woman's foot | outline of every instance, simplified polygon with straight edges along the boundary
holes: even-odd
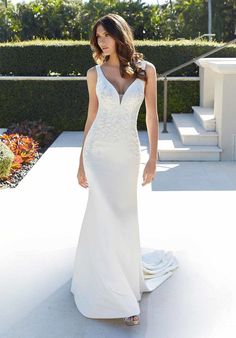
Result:
[[[123,318],[124,322],[125,320],[126,325],[136,325],[140,323],[140,319],[139,315],[136,315],[132,316]]]

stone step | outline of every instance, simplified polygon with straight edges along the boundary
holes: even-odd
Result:
[[[206,131],[216,131],[216,120],[214,114],[214,108],[208,108],[197,106],[192,106],[194,116],[196,119]]]
[[[220,161],[220,154],[223,150],[217,146],[192,145],[183,145],[180,138],[179,134],[173,122],[168,122],[167,127],[168,133],[162,133],[163,127],[163,122],[159,122],[159,127],[158,150],[159,160],[162,161]]]
[[[173,121],[179,133],[181,140],[184,145],[195,145],[216,146],[218,143],[218,133],[215,131],[206,131],[200,124],[196,119],[192,113],[182,113],[178,114],[171,114],[173,119]]]

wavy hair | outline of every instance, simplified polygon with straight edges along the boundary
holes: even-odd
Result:
[[[133,35],[133,30],[124,19],[119,14],[110,13],[97,20],[93,27],[90,39],[90,44],[92,52],[92,56],[96,63],[102,64],[110,58],[109,54],[104,56],[102,50],[99,46],[97,41],[96,32],[98,25],[102,25],[107,32],[112,36],[116,43],[116,52],[120,62],[120,71],[121,77],[130,77],[139,78],[145,81],[147,80],[146,73],[141,67],[140,63],[143,59],[143,53],[137,52],[135,49]]]

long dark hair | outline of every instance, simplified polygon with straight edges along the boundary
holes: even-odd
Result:
[[[90,41],[91,48],[93,52],[92,55],[96,63],[101,64],[107,61],[111,57],[108,55],[104,56],[102,50],[99,46],[97,41],[96,32],[98,25],[102,25],[107,32],[115,39],[116,43],[116,50],[120,63],[120,71],[121,77],[130,77],[139,78],[145,81],[147,80],[145,70],[142,69],[140,63],[143,59],[143,53],[137,52],[135,49],[133,35],[133,31],[126,21],[121,16],[117,14],[110,13],[97,20],[92,30]]]

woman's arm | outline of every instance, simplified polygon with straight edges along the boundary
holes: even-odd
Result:
[[[80,164],[83,164],[83,148],[85,140],[85,139],[90,128],[93,123],[97,113],[98,107],[98,101],[96,93],[97,72],[94,66],[93,68],[88,69],[87,74],[87,84],[89,96],[88,111],[87,118],[84,130],[84,136],[81,153],[80,156]]]
[[[98,107],[98,101],[96,93],[97,72],[95,67],[93,67],[87,70],[87,84],[89,95],[88,111],[87,118],[84,130],[84,137],[81,151],[80,156],[79,166],[77,176],[78,181],[79,185],[80,185],[85,188],[88,188],[88,183],[83,163],[83,149],[85,140],[88,132],[93,123],[97,113]]]
[[[143,180],[142,184],[143,186],[155,179],[154,178],[156,173],[156,164],[158,156],[158,131],[159,129],[158,124],[159,124],[157,108],[157,78],[155,66],[152,63],[148,62],[146,66],[146,70],[147,80],[145,87],[145,94],[146,116],[146,123],[148,132],[149,142],[149,159],[144,169],[143,174]]]
[[[158,126],[159,122],[157,108],[157,81],[156,68],[152,63],[148,62],[146,66],[147,80],[145,88],[145,95],[146,117],[146,123],[148,132],[149,142],[149,157],[150,161],[156,162],[158,157]]]

